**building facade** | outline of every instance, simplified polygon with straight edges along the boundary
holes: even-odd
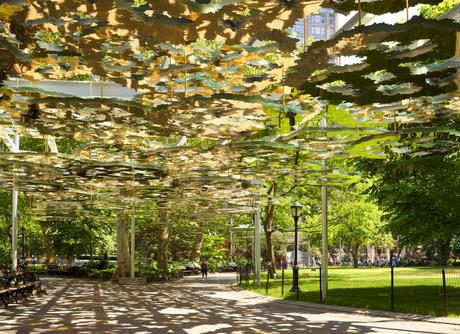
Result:
[[[319,14],[311,14],[306,17],[302,19],[297,20],[293,28],[296,33],[297,38],[300,40],[300,44],[304,46],[306,36],[308,45],[309,40],[325,40],[331,38],[335,32],[337,28],[337,14],[333,10],[329,9],[321,8]]]

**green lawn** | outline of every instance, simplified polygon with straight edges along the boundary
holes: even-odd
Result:
[[[329,268],[329,289],[326,304],[339,305],[382,310],[391,310],[391,279],[390,268]],[[444,300],[441,269],[428,267],[396,267],[394,278],[395,285],[394,292],[395,311],[441,316],[445,315]],[[446,270],[446,279],[448,302],[448,310],[449,316],[460,317],[460,269],[450,269]],[[316,303],[319,303],[319,270],[304,269],[300,270],[300,287],[302,291],[300,295],[300,300]],[[270,280],[268,295],[280,298],[295,299],[295,295],[289,292],[292,285],[292,270],[285,270],[285,280],[284,297],[281,293],[281,270],[277,274],[277,280]],[[266,273],[262,273],[262,284],[260,288],[255,288],[251,279],[248,284],[243,280],[241,286],[262,294],[266,294]]]

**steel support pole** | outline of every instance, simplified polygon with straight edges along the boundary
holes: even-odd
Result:
[[[135,207],[133,207],[131,219],[131,244],[130,251],[131,249],[130,256],[130,277],[133,278],[135,277],[135,216],[136,210],[135,212]]]
[[[12,226],[11,230],[12,236],[11,241],[12,239],[12,251],[11,255],[12,265],[12,269],[13,271],[17,270],[17,262],[18,240],[18,220],[17,216],[18,198],[18,192],[16,188],[15,182],[13,182],[12,201]],[[13,153],[17,153],[19,150],[19,135],[16,134],[14,140],[14,146]]]
[[[18,196],[18,192],[14,189],[12,195],[13,196],[12,201],[12,227],[11,231],[12,235],[12,254],[11,252],[12,260],[12,269],[13,271],[17,270],[17,262],[18,240],[18,227],[17,212]]]
[[[260,207],[259,205],[256,207],[256,211],[254,215],[255,228],[254,229],[254,257],[255,279],[257,287],[260,287],[261,283],[261,216]]]
[[[327,187],[326,172],[327,168],[326,161],[323,159],[322,164],[323,173],[321,183],[321,199],[322,221],[322,300],[325,301],[327,296],[328,284],[328,241],[327,218],[327,200],[328,202],[327,193]],[[321,127],[326,129],[326,119],[322,117],[321,122]]]

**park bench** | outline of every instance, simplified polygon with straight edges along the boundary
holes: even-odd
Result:
[[[186,269],[182,271],[184,276],[186,276],[199,275],[201,271],[196,269]]]
[[[201,273],[201,269],[199,265],[196,263],[189,263],[185,265],[183,270],[182,271],[183,275],[186,276],[197,275]]]
[[[38,293],[42,292],[41,283],[38,273],[30,272],[22,272],[20,276],[21,280],[26,292],[31,294]]]
[[[4,273],[0,273],[0,299],[4,305],[6,307],[10,298],[13,294],[13,289],[10,288],[10,286],[9,277]]]
[[[16,273],[12,272],[5,272],[0,274],[0,299],[6,308],[12,299],[17,303],[20,296],[24,299],[27,298],[27,294],[34,294],[34,292],[39,293],[42,291],[41,287],[41,283],[38,274],[34,273],[24,272],[20,272]]]
[[[8,306],[9,301],[13,298],[17,302],[18,298],[18,294],[19,294],[21,290],[18,286],[18,282],[16,278],[16,275],[10,272],[5,272],[1,274],[1,292],[0,290],[1,299],[5,307]]]

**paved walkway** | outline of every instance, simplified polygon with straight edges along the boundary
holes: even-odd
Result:
[[[191,277],[178,282],[143,286],[124,286],[112,283],[77,279],[53,278],[42,278],[47,294],[14,304],[6,309],[0,308],[0,333],[186,333],[190,334],[211,333],[408,333],[460,333],[460,325],[424,321],[404,320],[382,316],[373,316],[300,306],[284,303],[243,291],[233,291],[229,285],[235,278],[235,274],[216,274],[203,281],[198,277]]]

